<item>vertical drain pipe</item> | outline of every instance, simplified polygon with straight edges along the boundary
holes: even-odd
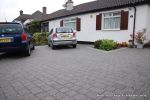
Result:
[[[133,37],[132,46],[135,47],[135,31],[136,19],[136,14],[137,10],[135,6],[133,6],[134,10],[134,17],[133,30]]]

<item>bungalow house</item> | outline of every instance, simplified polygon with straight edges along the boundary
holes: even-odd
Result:
[[[44,19],[48,18],[47,9],[48,8],[44,7],[42,8],[43,12],[41,12],[38,10],[36,11],[32,14],[24,14],[22,10],[20,10],[20,15],[16,18],[12,21],[14,21],[21,22],[26,25],[27,24],[34,20],[36,20],[40,21]],[[46,28],[43,30],[48,31],[48,26],[47,23],[44,27]]]
[[[43,20],[42,23],[43,29],[45,24],[48,24],[49,30],[48,28],[49,32],[53,27],[58,27],[63,26],[70,27],[77,31],[77,37],[78,41],[94,42],[95,40],[102,39],[112,39],[119,42],[127,42],[131,39],[130,35],[140,30],[146,29],[146,35],[147,41],[150,40],[150,27],[149,29],[150,23],[150,1],[148,0],[98,0],[81,4],[76,6],[73,6],[73,2],[72,0],[68,0],[64,6],[65,8],[49,14],[49,17]]]

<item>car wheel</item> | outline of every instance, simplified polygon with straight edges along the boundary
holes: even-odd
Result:
[[[35,46],[33,44],[32,49],[33,50],[35,50]]]
[[[50,44],[48,44],[48,47],[50,47]]]
[[[76,48],[77,45],[75,44],[71,46],[73,46],[73,48]]]
[[[50,47],[53,49],[55,49],[55,47],[51,41],[50,43]]]
[[[28,45],[26,50],[25,51],[25,56],[30,56],[31,54],[31,50],[30,45]]]
[[[51,48],[54,49],[55,49],[55,47],[51,42]]]

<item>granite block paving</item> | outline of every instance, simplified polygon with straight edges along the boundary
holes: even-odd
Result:
[[[99,50],[94,49],[92,45],[78,45],[76,49],[69,47],[58,47],[57,49],[53,50],[47,46],[38,46],[32,53],[31,57],[25,57],[21,54],[0,54],[0,100],[150,100],[150,49],[136,49],[124,48],[107,52]]]

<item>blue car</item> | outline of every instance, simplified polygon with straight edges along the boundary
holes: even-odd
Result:
[[[22,24],[21,23],[5,22],[0,22],[0,52],[15,52],[22,51],[26,56],[30,56],[31,54],[31,50],[34,50],[34,47],[32,35],[28,32],[27,28]]]

